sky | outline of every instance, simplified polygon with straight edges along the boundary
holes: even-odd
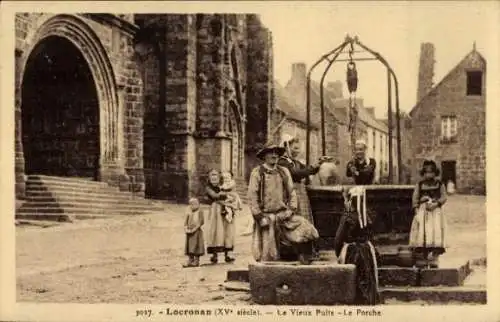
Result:
[[[488,60],[495,55],[499,40],[493,32],[498,26],[498,2],[494,1],[462,2],[357,2],[352,3],[325,1],[305,4],[301,2],[285,2],[270,3],[266,6],[256,6],[253,11],[259,14],[263,22],[271,31],[273,36],[274,64],[275,79],[282,85],[286,85],[291,75],[291,65],[295,62],[305,62],[308,68],[324,54],[341,44],[347,34],[356,35],[362,43],[381,54],[393,68],[399,81],[400,109],[407,112],[416,104],[418,65],[421,43],[430,42],[434,44],[436,60],[434,82],[436,84],[473,49],[474,41],[478,51]],[[377,61],[362,61],[357,63],[359,80],[357,97],[363,97],[365,106],[375,106],[377,117],[384,117],[387,112],[387,76],[385,67]],[[347,62],[339,62],[334,64],[325,81],[341,80],[344,84],[344,95],[348,95],[345,83]],[[326,65],[319,65],[312,77],[318,81]],[[365,53],[355,53],[360,57],[370,57]]]

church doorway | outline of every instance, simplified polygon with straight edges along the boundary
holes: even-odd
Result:
[[[41,41],[33,50],[28,59],[22,81],[21,111],[22,115],[22,139],[24,151],[26,174],[37,174],[86,178],[98,180],[99,174],[100,146],[100,122],[99,101],[94,79],[87,62],[78,48],[65,38],[57,36],[49,36]]]

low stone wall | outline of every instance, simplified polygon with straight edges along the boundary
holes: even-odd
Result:
[[[374,241],[376,245],[404,245],[408,244],[409,233],[414,215],[412,209],[411,200],[414,187],[409,185],[378,185],[366,187],[367,201],[368,210],[373,219],[374,230],[375,232]],[[309,186],[308,192],[315,225],[320,235],[320,239],[318,243],[318,247],[323,250],[329,249],[333,248],[335,234],[341,217],[344,211],[344,203],[342,193],[342,186]]]

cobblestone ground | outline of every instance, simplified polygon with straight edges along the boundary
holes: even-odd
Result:
[[[208,256],[204,257],[200,268],[181,268],[185,260],[183,253],[184,235],[182,230],[183,206],[166,205],[163,213],[132,217],[114,217],[106,219],[88,220],[45,228],[21,225],[16,227],[17,287],[17,300],[23,302],[131,303],[167,303],[186,304],[213,303],[250,304],[249,294],[225,291],[222,286],[228,268],[246,267],[251,260],[249,232],[251,221],[247,210],[237,218],[237,238],[235,251],[236,263],[230,264],[209,265]],[[449,226],[448,241],[450,245],[447,257],[478,258],[486,256],[485,198],[474,196],[453,196],[446,209]]]

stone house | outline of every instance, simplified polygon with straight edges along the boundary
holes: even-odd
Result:
[[[410,112],[411,120],[411,128],[410,132],[413,161],[412,167],[413,175],[418,178],[418,171],[424,159],[434,159],[437,163],[441,170],[441,177],[444,182],[453,181],[458,192],[467,193],[484,194],[486,175],[485,171],[486,157],[485,143],[486,131],[485,121],[486,87],[486,62],[483,57],[475,48],[462,59],[437,85],[433,86],[434,67],[435,61],[434,55],[435,49],[432,43],[423,43],[421,47],[418,83],[417,103]]]
[[[24,197],[26,174],[41,174],[64,177],[76,177],[106,182],[123,190],[133,190],[144,196],[181,201],[200,193],[208,171],[213,168],[232,171],[240,182],[244,180],[246,156],[251,155],[266,141],[272,96],[272,40],[270,32],[255,14],[152,14],[142,15],[17,13],[15,20],[16,45],[15,50],[15,149],[16,197]]]
[[[341,134],[343,130],[341,126],[342,122],[336,117],[331,108],[328,108],[331,103],[329,95],[325,95],[325,155],[332,156],[338,161],[343,158],[338,156],[345,151],[344,142],[336,139]],[[285,87],[286,95],[293,104],[303,111],[303,118],[305,121],[307,116],[306,105],[306,74],[307,72],[305,63],[292,63],[291,77]],[[319,156],[323,154],[322,148],[321,129],[321,119],[320,96],[319,84],[312,80],[310,97],[311,103],[311,123],[318,127],[318,136],[317,143],[313,145],[313,135],[311,135],[311,162],[313,162],[313,155],[315,152]],[[317,147],[318,151],[314,151]]]
[[[297,137],[302,147],[302,154],[298,157],[305,161],[307,126],[306,113],[305,108],[295,105],[293,101],[289,98],[288,94],[284,88],[276,81],[274,84],[274,102],[275,104],[271,113],[271,137],[274,142],[280,142],[285,135],[291,135]],[[319,156],[319,132],[320,124],[318,124],[317,120],[314,120],[311,125],[311,160],[316,160]]]

